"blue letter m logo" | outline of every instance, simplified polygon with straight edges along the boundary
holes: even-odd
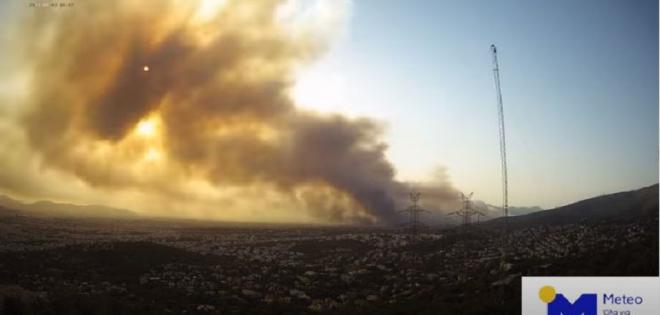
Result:
[[[548,315],[597,315],[597,294],[583,294],[572,304],[561,294],[557,294],[552,302],[548,304]]]

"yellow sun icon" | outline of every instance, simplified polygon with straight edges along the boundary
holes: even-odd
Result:
[[[551,286],[543,286],[539,291],[539,297],[543,302],[547,303],[551,303],[555,299],[556,293],[555,288]]]

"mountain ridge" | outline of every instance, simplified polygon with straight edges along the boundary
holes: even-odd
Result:
[[[110,207],[99,205],[80,205],[65,203],[59,203],[46,200],[42,200],[30,203],[17,200],[5,195],[0,195],[0,213],[4,213],[10,215],[24,215],[35,216],[58,217],[79,217],[102,218],[137,218],[138,214],[131,210]]]
[[[658,184],[653,185],[633,190],[602,195],[582,200],[552,209],[545,210],[519,216],[511,216],[507,218],[502,217],[493,219],[482,224],[486,225],[503,225],[507,224],[512,226],[546,224],[550,225],[557,224],[577,223],[581,222],[597,220],[618,219],[647,216],[658,216]]]

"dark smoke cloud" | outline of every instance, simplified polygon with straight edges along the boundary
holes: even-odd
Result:
[[[194,6],[162,2],[157,8],[144,9],[122,2],[104,1],[76,4],[75,12],[58,16],[34,16],[26,22],[25,35],[40,39],[39,47],[30,57],[36,75],[30,92],[29,109],[21,121],[30,143],[45,165],[76,176],[96,188],[111,191],[130,188],[160,194],[186,196],[176,182],[203,180],[219,190],[229,187],[274,191],[285,200],[293,200],[321,219],[334,222],[396,222],[407,203],[407,193],[415,186],[436,209],[453,205],[458,193],[448,184],[411,184],[395,180],[395,170],[385,157],[386,145],[379,140],[382,132],[380,125],[370,119],[349,119],[340,115],[321,115],[296,108],[289,97],[296,69],[312,61],[325,51],[329,40],[318,34],[291,31],[278,20],[276,12],[282,1],[260,0],[256,1],[228,1],[214,18],[205,22],[195,21]],[[158,134],[148,141],[134,135],[138,123],[151,118],[158,120]],[[143,161],[145,152],[155,147],[163,157],[157,167]]]

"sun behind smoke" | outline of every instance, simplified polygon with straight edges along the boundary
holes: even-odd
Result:
[[[25,132],[30,152],[38,161],[38,168],[56,171],[64,185],[67,181],[84,182],[90,200],[99,195],[110,196],[108,203],[123,205],[124,199],[139,204],[149,212],[161,215],[184,215],[241,220],[274,219],[290,221],[343,222],[392,222],[396,219],[410,185],[394,180],[394,167],[385,159],[386,145],[380,141],[381,127],[369,119],[349,119],[340,115],[321,115],[304,111],[294,106],[290,96],[297,70],[308,65],[324,53],[333,40],[332,30],[349,4],[345,1],[314,1],[312,6],[296,6],[297,1],[263,0],[190,3],[175,0],[152,2],[139,6],[130,1],[90,1],[70,12],[57,15],[31,13],[16,39],[33,48],[24,65],[35,73],[22,118],[16,122]],[[453,189],[435,186],[432,190],[438,200],[453,199]],[[28,189],[19,193],[38,195]]]

